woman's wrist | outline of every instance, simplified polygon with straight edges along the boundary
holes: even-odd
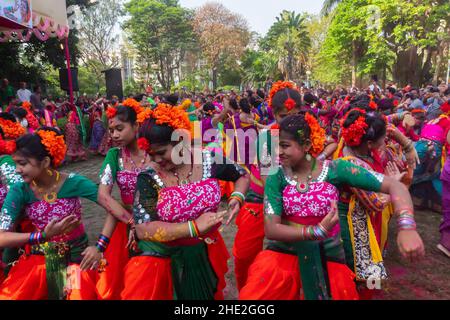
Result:
[[[408,230],[408,231],[417,229],[417,227],[412,209],[405,209],[400,211],[397,215],[397,227],[399,231],[401,231]]]
[[[300,228],[300,236],[301,240],[308,241],[320,241],[325,239],[329,237],[329,232],[323,227],[321,223],[318,224],[314,226],[305,226]]]
[[[105,252],[110,242],[110,239],[104,235],[102,234],[100,234],[96,244],[95,246],[100,253],[101,253]]]
[[[47,234],[43,231],[37,231],[39,232],[34,232],[30,233],[29,239],[28,242],[31,245],[38,245],[46,242],[47,240]]]
[[[188,226],[191,239],[192,238],[199,238],[200,236],[200,232],[198,228],[197,223],[196,224],[195,220],[190,220],[192,221],[188,221]]]

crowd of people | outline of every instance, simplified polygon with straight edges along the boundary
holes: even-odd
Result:
[[[230,256],[221,234],[232,222],[237,225],[232,251],[237,289],[241,300],[347,300],[372,299],[378,291],[367,288],[368,281],[389,279],[390,275],[384,264],[391,220],[396,220],[398,249],[403,258],[413,263],[425,255],[425,249],[414,218],[414,207],[442,212],[441,237],[436,247],[450,259],[450,139],[450,89],[448,85],[398,88],[394,83],[383,88],[375,81],[365,89],[337,87],[333,90],[311,88],[288,81],[279,81],[257,90],[200,93],[142,94],[125,98],[81,97],[73,104],[63,99],[44,98],[38,85],[31,92],[23,82],[16,92],[5,78],[0,91],[3,111],[0,115],[0,246],[2,257],[0,299],[65,299],[110,300],[223,299]],[[103,229],[94,246],[90,245],[83,222],[81,198],[88,199],[105,209]],[[96,182],[77,174],[67,174],[58,170],[64,163],[86,160],[90,153],[103,163]],[[111,194],[116,183],[120,191],[120,200]],[[225,211],[218,210],[224,200],[228,204]]]

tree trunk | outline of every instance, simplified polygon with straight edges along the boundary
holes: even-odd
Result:
[[[212,79],[213,87],[213,91],[215,91],[217,87],[217,67],[214,66],[212,70]]]
[[[353,41],[352,44],[352,57],[351,62],[352,80],[352,87],[356,87],[357,85],[357,50],[355,41]]]
[[[440,42],[440,44],[438,46],[438,50],[436,58],[435,67],[435,71],[433,77],[433,85],[435,86],[439,85],[438,80],[439,80],[439,76],[441,72],[442,61],[443,55],[443,47]]]

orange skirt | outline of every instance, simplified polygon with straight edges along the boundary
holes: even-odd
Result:
[[[264,226],[263,203],[245,203],[237,216],[236,223],[238,230],[236,234],[233,249],[233,254],[235,262],[235,273],[238,291],[246,284],[248,269],[256,257],[263,249],[264,235]]]
[[[171,269],[171,259],[147,256],[139,256],[131,258],[126,267],[124,280],[125,286],[121,294],[122,300],[172,300],[174,296]],[[227,262],[229,255],[223,239],[220,234],[217,232],[210,237],[217,238],[217,242],[207,246],[208,250],[208,257],[212,267],[218,279],[217,289],[215,296],[215,300],[224,300],[223,291],[226,285],[225,276],[228,270]]]
[[[33,255],[27,256],[23,255],[15,265],[11,269],[7,277],[0,287],[0,300],[44,300],[48,298],[45,261],[45,257],[41,255]],[[96,271],[81,271],[79,265],[75,264],[71,264],[68,268],[68,279],[67,283],[68,291],[67,300],[96,300],[97,296],[95,284]]]
[[[301,292],[301,282],[299,265],[297,256],[268,250],[264,250],[259,254],[249,270],[247,282],[240,292],[239,297],[240,300],[303,300],[304,296]],[[358,300],[358,295],[354,280],[355,276],[351,270],[346,266],[342,264],[331,262],[327,262],[328,273],[329,277],[331,295],[333,300]]]
[[[107,249],[104,254],[104,258],[107,260],[108,264],[104,271],[99,274],[96,286],[97,288],[99,300],[119,300],[121,292],[124,287],[124,269],[129,260],[129,254],[126,245],[128,241],[128,232],[127,225],[122,222],[118,222],[112,235]]]

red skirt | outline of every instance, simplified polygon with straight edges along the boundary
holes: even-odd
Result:
[[[303,300],[304,296],[301,292],[301,282],[299,265],[297,256],[268,250],[264,250],[259,254],[249,270],[247,282],[240,292],[239,297],[240,300]],[[332,262],[327,262],[328,273],[329,277],[331,295],[333,300],[358,300],[358,295],[354,280],[355,276],[351,270],[345,265]]]
[[[238,230],[236,234],[233,249],[233,254],[235,261],[235,273],[238,291],[246,284],[248,269],[255,259],[259,252],[263,251],[264,234],[264,224],[263,203],[245,203],[237,216],[236,223]]]
[[[124,279],[125,287],[121,294],[122,300],[172,300],[174,295],[171,271],[171,259],[147,256],[138,256],[130,259],[125,269],[125,275]],[[218,279],[218,283],[215,298],[217,300],[224,300],[223,291],[226,285],[225,276],[228,270],[227,261],[230,255],[220,234],[217,232],[211,236],[217,238],[217,242],[207,246],[208,250],[208,257],[212,267]]]
[[[118,222],[112,235],[107,249],[104,254],[104,257],[108,264],[104,271],[98,275],[97,285],[98,297],[101,300],[120,300],[120,294],[124,287],[124,271],[129,259],[129,254],[126,245],[128,241],[128,234],[127,225],[122,222]]]
[[[0,287],[0,300],[44,300],[48,298],[45,261],[45,257],[41,255],[23,255],[15,265],[11,269],[7,277]],[[68,273],[69,277],[67,283],[69,290],[66,300],[97,300],[97,295],[95,285],[96,271],[81,271],[79,265],[75,264],[71,264],[68,268]]]

